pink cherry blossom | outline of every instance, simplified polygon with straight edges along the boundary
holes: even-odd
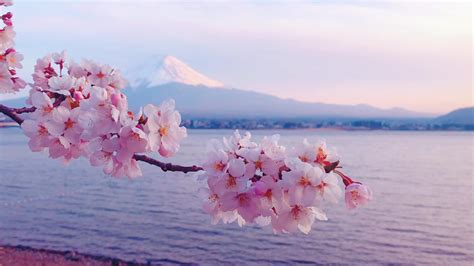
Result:
[[[11,12],[9,12],[5,13],[5,14],[1,16],[1,18],[5,25],[9,26],[13,26],[12,20],[11,20],[13,15],[12,14]],[[2,5],[1,3],[0,1],[0,5]]]
[[[359,183],[353,183],[349,185],[348,185],[345,190],[345,197],[346,207],[349,209],[353,209],[359,206],[367,204],[368,202],[372,200],[372,193],[369,187]]]
[[[282,200],[283,192],[277,181],[270,176],[264,176],[254,184],[254,188],[255,194],[259,196],[260,198],[261,216],[271,216],[275,214],[273,208],[278,202]]]
[[[235,151],[241,148],[253,148],[257,147],[257,144],[251,141],[251,136],[250,132],[246,132],[242,137],[238,130],[234,131],[234,135],[228,138],[223,138],[224,149],[227,151]]]
[[[221,220],[224,224],[231,223],[237,220],[239,215],[238,215],[237,211],[224,211],[221,209],[220,196],[207,188],[200,188],[198,192],[200,197],[204,199],[203,206],[203,210],[212,217],[212,224],[216,224]]]
[[[283,177],[283,186],[288,189],[288,194],[290,201],[296,204],[306,206],[311,206],[315,203],[317,194],[319,191],[318,187],[321,183],[323,175],[323,170],[319,167],[310,165],[310,164],[293,160],[288,162],[288,166],[290,167],[290,171],[286,172],[283,172],[282,179]]]
[[[317,190],[318,190],[317,195],[317,201],[322,202],[323,200],[326,201],[333,203],[337,203],[339,198],[342,196],[342,190],[340,186],[341,186],[336,175],[332,173],[325,173],[322,175],[322,179],[320,184],[316,186]]]
[[[113,172],[114,162],[114,158],[115,154],[120,148],[119,137],[115,136],[111,138],[100,138],[102,137],[97,138],[93,141],[91,141],[88,148],[90,149],[94,149],[90,157],[90,162],[92,166],[103,166],[103,170],[105,174],[110,174]],[[97,146],[94,148],[91,146]]]
[[[110,97],[112,105],[116,107],[119,111],[123,112],[127,110],[128,110],[128,105],[126,96],[122,93],[119,92],[112,94]]]
[[[14,42],[15,33],[12,28],[11,26],[8,26],[0,30],[0,50],[5,50],[13,46]]]
[[[79,78],[82,77],[86,77],[88,73],[84,66],[73,61],[70,61],[68,65],[68,74],[73,77]]]
[[[312,144],[306,141],[302,145],[303,149],[289,154],[284,147],[278,144],[279,136],[264,137],[260,143],[256,143],[251,140],[251,134],[246,134],[243,138],[237,130],[232,137],[226,138],[221,142],[215,140],[209,141],[206,159],[202,166],[206,172],[202,177],[207,178],[206,198],[203,206],[206,212],[212,216],[214,223],[220,221],[223,214],[237,213],[237,218],[228,220],[232,222],[236,221],[240,225],[256,223],[262,226],[272,225],[274,231],[287,233],[299,231],[309,233],[315,220],[328,220],[322,209],[326,202],[337,203],[338,199],[342,194],[340,176],[345,183],[353,181],[339,171],[331,170],[328,174],[324,168],[330,153],[323,142]],[[305,154],[308,158],[306,163],[301,157]]]
[[[114,69],[111,76],[109,77],[109,81],[108,88],[111,88],[115,90],[119,90],[125,88],[127,82],[123,77],[120,71],[116,69]]]
[[[164,156],[170,156],[176,153],[180,146],[180,142],[186,135],[186,129],[180,126],[181,119],[179,113],[175,110],[173,101],[166,101],[146,116],[141,112],[135,114],[129,110],[126,96],[118,90],[123,87],[123,79],[119,72],[106,65],[101,65],[85,59],[80,65],[72,61],[65,65],[65,52],[58,54],[48,55],[38,60],[35,69],[33,89],[30,93],[29,103],[37,108],[31,117],[41,122],[48,132],[50,142],[44,146],[34,147],[35,150],[48,149],[51,157],[60,159],[66,162],[80,157],[87,157],[92,166],[103,166],[104,172],[117,177],[122,176],[135,177],[142,174],[137,162],[133,157],[136,153],[147,153],[153,150]],[[61,75],[56,74],[63,72],[59,68],[63,67],[67,70]],[[113,140],[116,145],[106,144]],[[109,84],[110,79],[114,81],[114,85]],[[34,139],[33,143],[39,142]],[[101,75],[105,73],[107,77]]]
[[[245,192],[228,192],[223,195],[221,199],[222,204],[221,209],[224,211],[232,211],[236,210],[240,216],[244,219],[246,223],[251,223],[260,215],[259,210],[260,206],[259,205],[260,203],[257,197],[253,191],[249,191]]]
[[[107,65],[99,65],[95,63],[91,62],[89,62],[88,68],[89,74],[88,79],[93,85],[105,88],[108,86],[110,79],[110,75],[112,71],[111,67]]]
[[[52,56],[53,60],[55,64],[59,65],[60,69],[60,73],[61,73],[65,63],[67,59],[67,55],[65,50],[60,53],[53,53]]]
[[[174,100],[169,100],[164,102],[159,106],[157,107],[150,104],[144,107],[144,113],[148,119],[146,124],[149,132],[149,139],[151,144],[152,150],[157,151],[164,157],[169,157],[174,155],[180,148],[180,141],[187,136],[186,128],[180,127],[181,117],[179,113],[175,109],[175,105]]]
[[[5,57],[7,64],[10,68],[22,68],[22,66],[21,62],[23,59],[23,55],[20,54],[13,50],[9,52],[8,52]]]
[[[67,96],[71,95],[70,90],[75,88],[76,83],[76,79],[68,76],[63,76],[59,77],[51,77],[48,81],[48,89],[57,93],[59,93]]]
[[[27,86],[27,83],[22,79],[18,77],[12,77],[13,84],[13,88],[12,88],[16,93]]]
[[[270,137],[264,137],[261,142],[261,148],[264,154],[269,158],[273,160],[284,160],[286,156],[285,151],[287,149],[283,146],[278,144],[279,138],[280,140],[280,135],[274,135]]]
[[[244,157],[248,161],[249,165],[248,167],[253,169],[254,172],[258,170],[264,174],[274,176],[279,173],[279,168],[284,164],[282,160],[274,160],[267,156],[267,154],[260,148],[243,148],[235,152],[240,156]]]
[[[35,66],[33,75],[34,87],[40,88],[45,90],[49,89],[48,85],[48,81],[51,77],[58,76],[58,75],[55,70],[51,65],[52,61],[51,62],[51,57],[50,55],[46,55],[46,56],[37,60]]]
[[[57,137],[62,136],[70,143],[76,144],[80,142],[80,137],[83,129],[81,127],[79,123],[79,117],[81,113],[80,109],[76,109],[70,110],[63,106],[59,106],[53,110],[52,116],[50,121],[46,122],[47,127],[52,136]]]
[[[119,142],[121,147],[118,153],[117,158],[119,162],[124,163],[128,163],[129,159],[136,153],[142,153],[147,151],[148,147],[148,140],[147,136],[144,131],[136,127],[132,126],[126,126],[121,129],[119,135]]]
[[[308,234],[311,230],[311,228],[316,218],[318,218],[321,220],[327,220],[326,216],[319,210],[313,207],[307,207],[300,205],[290,205],[282,204],[277,210],[278,214],[272,221],[272,225],[275,232],[293,233],[299,231],[303,232],[304,234]]]
[[[111,175],[115,177],[122,177],[126,176],[130,178],[134,178],[138,177],[142,175],[142,172],[136,160],[132,158],[126,161],[119,161],[114,158],[114,164],[113,169]]]
[[[328,149],[325,141],[320,141],[314,144],[312,144],[305,138],[302,143],[293,150],[293,154],[298,157],[302,161],[308,163],[316,163],[322,165],[327,165],[331,163],[339,160],[337,153],[333,150]]]
[[[54,159],[60,158],[64,156],[68,153],[68,151],[71,146],[70,142],[67,140],[62,136],[57,136],[59,137],[52,138],[51,142],[49,146],[49,156]]]
[[[31,90],[30,92],[30,96],[29,98],[30,104],[37,108],[34,114],[38,120],[39,119],[43,120],[47,117],[51,115],[53,110],[53,102],[51,98],[45,93],[35,90]]]
[[[12,16],[13,16],[11,12],[7,12],[0,17],[6,27],[0,28],[0,93],[14,93],[26,87],[26,82],[22,79],[16,75],[16,68],[22,68],[21,62],[23,58],[22,54],[17,53],[15,49],[13,48],[14,42],[15,33],[13,29]],[[13,3],[10,1],[1,1],[0,5],[7,6],[11,5]]]
[[[13,89],[13,85],[12,76],[6,64],[2,63],[0,63],[0,92],[3,93],[11,93],[15,92]]]
[[[220,176],[224,175],[227,171],[229,166],[228,164],[229,158],[228,154],[222,149],[219,148],[214,145],[208,145],[208,149],[207,153],[206,160],[203,164],[203,167],[207,173],[211,176]]]
[[[46,127],[42,122],[35,120],[25,120],[21,126],[26,136],[30,138],[28,144],[31,150],[35,152],[41,151],[45,148],[49,146],[52,140],[52,138],[49,133]]]

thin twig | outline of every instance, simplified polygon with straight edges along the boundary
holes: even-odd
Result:
[[[31,107],[14,108],[11,108],[12,111],[17,114],[27,113],[31,113],[35,111],[36,109],[37,108],[33,106]]]
[[[160,167],[164,172],[168,171],[181,172],[185,173],[192,172],[197,172],[203,170],[203,168],[195,165],[191,166],[186,166],[176,165],[169,163],[165,163],[152,158],[145,155],[140,155],[136,154],[132,157],[137,161],[141,161]]]

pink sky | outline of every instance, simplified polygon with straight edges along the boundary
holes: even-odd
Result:
[[[397,3],[349,4],[344,1],[325,3],[286,3],[274,4],[221,2],[168,4],[145,1],[124,2],[104,1],[53,1],[49,2],[27,1],[16,1],[14,12],[17,35],[17,49],[25,55],[25,69],[20,74],[30,75],[35,59],[47,53],[67,49],[73,58],[87,57],[124,67],[135,59],[152,54],[172,54],[208,76],[231,86],[305,101],[348,104],[368,104],[380,107],[402,107],[422,112],[443,113],[456,108],[473,105],[472,82],[472,4],[468,2],[461,3],[401,2]]]

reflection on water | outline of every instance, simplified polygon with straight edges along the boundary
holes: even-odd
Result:
[[[236,224],[211,226],[209,217],[201,211],[199,197],[195,194],[198,187],[192,174],[163,173],[156,167],[142,164],[144,176],[135,180],[106,178],[98,168],[91,168],[85,160],[78,160],[65,167],[60,162],[47,159],[45,154],[30,153],[18,128],[0,129],[0,244],[22,245],[57,250],[75,250],[79,252],[153,263],[249,264],[324,263],[393,263],[468,264],[474,260],[473,232],[472,224],[473,134],[458,132],[352,132],[280,131],[283,143],[287,145],[301,141],[304,136],[313,140],[324,138],[337,148],[343,159],[344,170],[369,185],[374,190],[374,200],[368,207],[355,211],[347,211],[342,204],[326,210],[330,221],[316,222],[310,235],[274,235],[269,228],[263,229],[256,226],[240,228]],[[230,131],[191,131],[179,155],[171,161],[189,164],[198,163],[207,139],[230,134]],[[255,131],[254,135],[258,138],[276,131]]]

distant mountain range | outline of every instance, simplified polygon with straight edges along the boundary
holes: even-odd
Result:
[[[131,108],[137,108],[148,103],[158,103],[169,98],[175,98],[179,111],[188,117],[213,118],[255,118],[259,117],[270,118],[310,117],[325,118],[418,118],[434,117],[429,114],[410,111],[401,108],[383,109],[367,105],[345,105],[303,102],[289,99],[284,99],[267,94],[257,92],[226,87],[223,83],[208,77],[193,69],[175,57],[165,56],[151,60],[126,72],[126,76],[129,81],[130,88],[126,92]]]
[[[301,102],[296,100],[279,98],[275,96],[258,92],[227,87],[223,83],[208,77],[200,73],[175,57],[169,56],[159,57],[125,71],[125,75],[129,83],[129,88],[124,91],[128,98],[130,107],[136,110],[148,103],[158,104],[163,100],[171,98],[175,99],[178,109],[185,117],[192,118],[277,118],[364,119],[417,119],[430,120],[435,115],[411,111],[400,108],[383,109],[364,104],[352,105]],[[5,101],[4,103],[13,106],[24,106],[25,98]],[[459,114],[450,114],[440,117],[434,121],[446,121],[450,119],[457,121]]]
[[[441,124],[458,124],[473,125],[474,123],[474,107],[465,107],[467,108],[463,108],[457,109],[445,115],[436,118],[434,121]]]
[[[135,108],[150,103],[157,104],[163,100],[171,98],[175,99],[179,111],[188,117],[211,118],[294,118],[298,117],[337,118],[413,118],[430,117],[426,114],[413,112],[399,108],[389,109],[383,109],[377,108],[367,105],[341,105],[318,103],[309,103],[288,99],[284,99],[274,96],[257,92],[237,89],[225,88],[212,88],[201,85],[196,86],[179,83],[169,83],[159,86],[147,87],[143,87],[132,89],[125,91],[129,101],[130,107]]]

